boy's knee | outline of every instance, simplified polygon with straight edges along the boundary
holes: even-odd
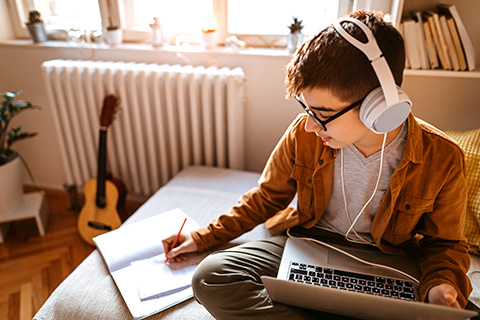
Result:
[[[210,287],[206,284],[217,282],[213,279],[222,272],[217,260],[210,255],[201,261],[201,262],[197,267],[193,275],[192,280],[192,288],[195,296],[198,301],[202,304],[202,296],[207,295],[211,295],[211,293],[206,293]]]

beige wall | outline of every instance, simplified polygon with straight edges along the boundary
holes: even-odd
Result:
[[[4,42],[0,44],[0,93],[9,90],[23,90],[22,98],[43,106],[43,110],[39,112],[32,111],[19,116],[16,122],[25,124],[27,130],[38,131],[39,135],[33,139],[18,143],[16,147],[24,156],[31,168],[39,185],[61,189],[65,181],[65,174],[60,156],[59,146],[53,125],[52,112],[44,91],[40,66],[43,61],[59,58],[68,59],[81,59],[93,52],[86,50],[82,51],[74,47],[50,47],[31,44],[27,41],[20,45]],[[261,171],[271,151],[290,122],[300,110],[295,101],[285,101],[283,82],[284,68],[288,61],[287,54],[272,56],[252,54],[247,52],[240,54],[203,53],[184,53],[196,65],[203,65],[212,59],[217,59],[220,66],[242,67],[246,75],[246,104],[245,121],[247,129],[245,138],[246,148],[246,166],[249,171]],[[467,130],[480,127],[480,79],[414,76],[406,76],[404,86],[414,103],[414,113],[444,130]],[[184,64],[183,60],[177,56],[175,52],[155,51],[145,46],[145,50],[115,49],[103,49],[94,51],[93,59],[98,60],[130,61],[156,63]],[[0,27],[0,39],[8,39],[12,36],[11,32]],[[0,2],[0,22],[5,18],[4,2]],[[30,182],[25,174],[25,184]]]
[[[404,83],[403,88],[409,95],[413,103],[413,111],[415,115],[426,120],[443,130],[457,130],[462,131],[480,128],[480,79],[432,77],[418,76],[406,76]]]
[[[42,80],[41,65],[43,61],[59,58],[70,59],[82,59],[80,52],[77,48],[52,48],[35,45],[26,45],[20,46],[0,44],[0,91],[11,90],[22,90],[22,98],[43,106],[43,110],[39,112],[33,111],[21,115],[17,122],[26,124],[26,129],[39,131],[39,135],[33,139],[20,142],[16,146],[24,155],[31,167],[39,184],[61,188],[65,180],[59,152],[59,147],[53,124],[52,112],[45,94]],[[283,73],[284,65],[289,61],[286,55],[276,57],[228,54],[218,58],[221,66],[242,67],[247,77],[246,86],[247,97],[246,102],[245,122],[247,127],[245,140],[246,146],[246,165],[248,170],[261,171],[268,156],[278,140],[290,122],[300,110],[296,102],[284,100]],[[177,57],[174,52],[118,50],[100,50],[95,53],[95,60],[117,60],[153,63],[185,64],[183,60]],[[184,53],[196,65],[203,65],[218,55]]]

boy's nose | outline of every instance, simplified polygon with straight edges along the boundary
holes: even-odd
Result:
[[[307,132],[311,132],[316,133],[322,131],[322,127],[310,116],[307,116],[306,122],[305,125],[305,129]]]

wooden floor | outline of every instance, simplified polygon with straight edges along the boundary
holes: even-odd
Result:
[[[46,199],[50,215],[45,237],[39,236],[34,219],[15,222],[11,223],[10,230],[3,244],[0,244],[0,319],[16,320],[21,319],[31,319],[55,288],[95,249],[83,241],[78,234],[76,227],[77,213],[70,210],[69,198],[66,192],[46,190]],[[140,203],[127,203],[128,212],[133,212],[139,207]]]

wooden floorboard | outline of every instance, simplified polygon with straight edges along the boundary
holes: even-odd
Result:
[[[95,249],[82,240],[77,231],[76,224],[78,214],[69,209],[70,205],[67,192],[52,190],[44,190],[46,194],[46,200],[50,214],[45,236],[41,237],[38,232],[34,219],[11,222],[10,230],[3,244],[0,244],[0,319],[17,320],[31,319],[55,288]],[[129,202],[126,207],[130,213],[134,212],[141,204]]]

